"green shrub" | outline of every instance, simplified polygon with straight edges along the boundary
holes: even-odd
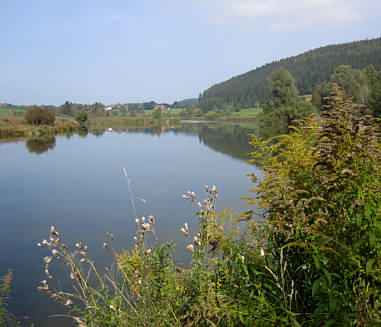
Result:
[[[79,124],[84,125],[84,124],[87,120],[88,119],[88,115],[86,111],[80,110],[82,111],[78,111],[75,115],[75,119]]]
[[[219,116],[219,114],[215,112],[211,111],[209,111],[209,112],[205,114],[205,119],[208,120],[216,120]]]
[[[251,154],[252,160],[263,165],[265,178],[260,180],[254,196],[248,198],[251,204],[257,204],[265,210],[266,225],[265,234],[277,279],[283,273],[286,277],[288,287],[295,298],[291,309],[298,323],[310,326],[334,325],[339,326],[362,326],[375,321],[380,322],[381,268],[381,249],[380,242],[381,232],[380,209],[380,156],[378,135],[376,131],[377,125],[372,116],[360,116],[357,106],[334,84],[326,109],[322,113],[323,121],[320,127],[310,117],[302,120],[291,135],[280,136],[274,145],[274,138],[264,141],[253,134],[251,144],[256,150]],[[275,265],[281,257],[288,266]]]

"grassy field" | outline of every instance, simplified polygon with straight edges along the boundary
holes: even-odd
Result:
[[[262,108],[247,108],[249,109],[245,109],[238,111],[240,112],[233,112],[232,115],[237,116],[248,116],[257,115],[261,113],[262,112]]]
[[[0,117],[2,117],[9,116],[8,111],[9,110],[13,110],[15,109],[4,108],[0,108]],[[20,116],[24,115],[25,111],[26,110],[16,110],[16,116]]]
[[[177,109],[173,109],[165,110],[164,109],[163,114],[168,114],[172,116],[176,116],[180,114],[181,112],[185,110],[186,109],[180,108],[175,108]],[[153,115],[151,114],[155,111],[153,110],[144,110],[144,115]]]

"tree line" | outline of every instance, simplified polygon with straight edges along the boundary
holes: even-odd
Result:
[[[270,63],[241,75],[234,77],[227,81],[219,83],[204,91],[200,98],[200,107],[205,112],[217,108],[221,109],[225,104],[229,104],[233,106],[237,109],[255,107],[262,105],[272,98],[272,91],[267,81],[271,73],[281,68],[287,69],[294,77],[299,94],[311,94],[314,87],[318,84],[329,81],[336,68],[340,65],[349,65],[354,69],[361,69],[372,64],[377,71],[381,70],[381,38],[375,38],[377,39],[367,40],[335,45],[331,45],[306,52],[299,55]]]

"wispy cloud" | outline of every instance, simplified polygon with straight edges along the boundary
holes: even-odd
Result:
[[[377,0],[312,0],[308,1],[302,0],[176,0],[179,1],[193,2],[206,8],[209,19],[216,23],[225,24],[261,26],[271,30],[275,30],[322,27],[343,27],[360,22],[372,14],[380,16],[381,12],[381,2]]]

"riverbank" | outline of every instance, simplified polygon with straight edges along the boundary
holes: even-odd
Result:
[[[57,117],[55,123],[52,125],[31,125],[27,123],[23,117],[13,117],[15,118],[2,117],[0,120],[0,138],[32,137],[47,136],[53,136],[62,133],[69,133],[77,131],[78,127],[80,126],[79,123],[74,120],[74,118],[68,117]]]

